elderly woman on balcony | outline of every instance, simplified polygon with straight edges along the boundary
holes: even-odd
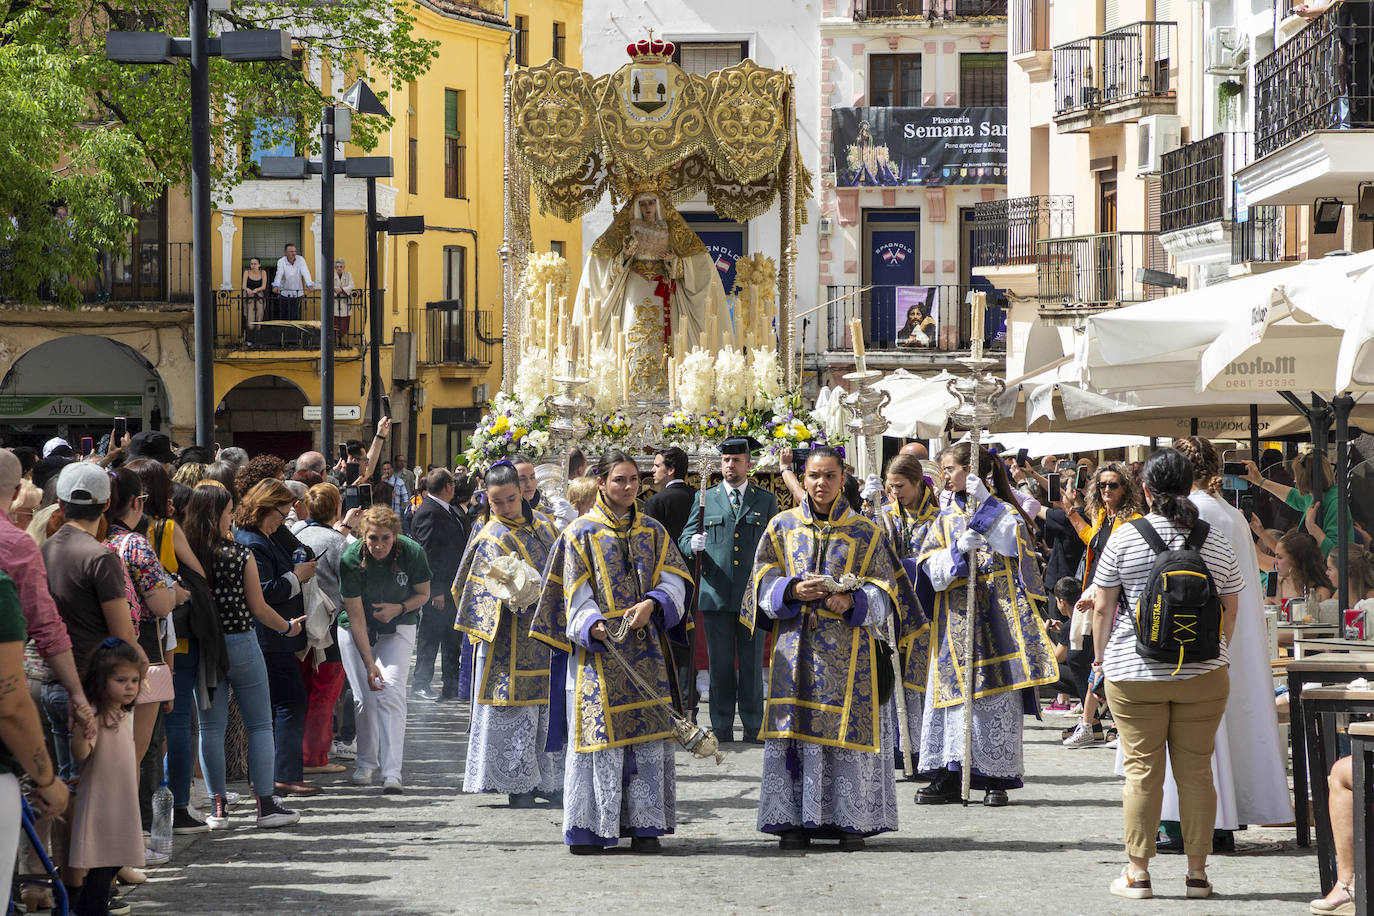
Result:
[[[333,321],[336,346],[342,346],[343,340],[349,334],[350,319],[353,303],[354,282],[350,272],[346,268],[345,259],[339,258],[335,260],[333,276],[334,292]]]

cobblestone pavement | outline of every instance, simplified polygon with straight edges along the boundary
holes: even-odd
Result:
[[[315,798],[290,802],[304,814],[298,828],[256,831],[248,804],[235,809],[230,830],[181,838],[172,864],[149,870],[150,881],[128,895],[136,913],[391,914],[703,910],[707,912],[875,910],[938,914],[1247,914],[1301,914],[1317,891],[1315,856],[1296,847],[1291,829],[1254,829],[1238,834],[1238,854],[1213,858],[1210,874],[1219,896],[1199,902],[1183,898],[1184,860],[1162,856],[1151,869],[1158,896],[1154,901],[1125,901],[1109,896],[1106,886],[1122,864],[1119,781],[1112,773],[1114,752],[1103,748],[1066,751],[1054,741],[1067,720],[1027,721],[1027,788],[1013,793],[1010,808],[916,807],[910,799],[917,785],[899,782],[901,830],[872,839],[864,852],[842,855],[833,846],[784,854],[754,827],[762,753],[757,747],[734,744],[722,766],[678,755],[679,832],[665,840],[662,856],[570,857],[561,842],[561,812],[553,809],[508,810],[503,797],[463,795],[459,790],[467,729],[467,705],[412,703],[403,797],[348,785],[347,774],[319,779],[326,791]]]

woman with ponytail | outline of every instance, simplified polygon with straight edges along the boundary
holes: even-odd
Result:
[[[1245,585],[1234,550],[1223,531],[1200,519],[1198,506],[1189,498],[1195,479],[1194,464],[1180,451],[1169,447],[1153,453],[1143,468],[1143,484],[1152,509],[1145,518],[1119,528],[1108,542],[1095,570],[1093,681],[1106,677],[1106,694],[1118,728],[1126,783],[1122,791],[1128,864],[1110,886],[1111,894],[1136,900],[1153,896],[1148,863],[1155,854],[1168,763],[1177,782],[1184,851],[1189,859],[1185,895],[1203,899],[1213,892],[1205,870],[1217,814],[1217,793],[1213,783],[1211,763],[1218,726],[1225,711],[1230,688],[1227,649],[1236,625],[1239,594]],[[1222,639],[1217,657],[1179,664],[1149,658],[1139,653],[1132,613],[1149,584],[1156,554],[1139,527],[1148,525],[1169,548],[1178,550],[1201,525],[1201,554],[1222,605]]]
[[[1193,474],[1191,498],[1202,520],[1225,536],[1235,553],[1244,585],[1237,597],[1238,611],[1234,635],[1228,642],[1230,692],[1225,713],[1216,732],[1216,746],[1212,761],[1218,794],[1213,847],[1218,851],[1234,850],[1233,832],[1245,824],[1287,823],[1293,816],[1285,769],[1285,751],[1279,739],[1262,597],[1254,546],[1244,515],[1217,495],[1221,482],[1221,459],[1212,443],[1201,437],[1175,439],[1174,447],[1190,461]],[[1171,774],[1166,774],[1162,831],[1159,847],[1182,852],[1178,791]]]

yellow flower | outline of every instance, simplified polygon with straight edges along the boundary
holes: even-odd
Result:
[[[492,427],[492,432],[496,434],[504,433],[509,427],[509,421],[507,417],[503,416],[497,418]]]
[[[527,430],[522,427],[517,427],[512,432],[512,437],[513,441],[518,441],[527,434]]]
[[[802,427],[797,433],[796,438],[801,442],[807,442],[810,438],[810,432]]]
[[[774,438],[779,439],[783,439],[787,438],[788,432],[786,426],[784,425],[777,428],[774,433]]]

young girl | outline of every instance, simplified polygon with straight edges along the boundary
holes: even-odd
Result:
[[[108,913],[110,884],[122,866],[141,867],[144,863],[144,846],[141,838],[138,796],[138,762],[135,755],[132,714],[147,665],[135,647],[113,636],[99,645],[91,656],[83,687],[98,716],[95,737],[89,740],[80,729],[72,733],[72,752],[82,764],[73,816],[68,864],[71,869],[86,869],[86,884],[69,888],[75,913],[85,916]]]

